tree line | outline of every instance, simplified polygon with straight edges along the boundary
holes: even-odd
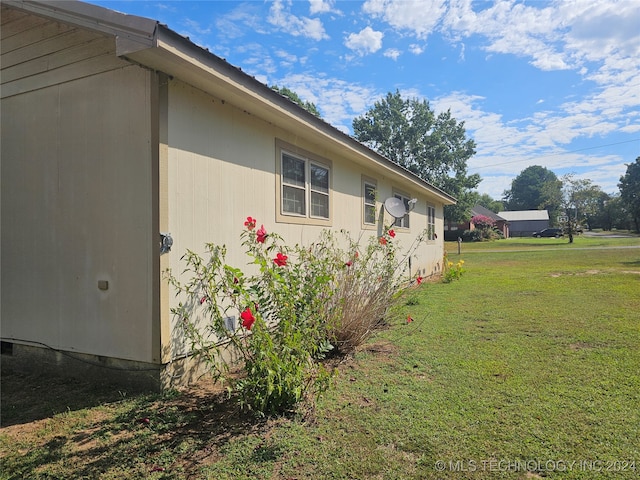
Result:
[[[543,209],[548,211],[552,224],[559,224],[558,217],[566,217],[569,227],[600,228],[605,230],[622,229],[640,231],[640,156],[632,163],[627,165],[626,172],[620,179],[618,193],[608,194],[589,179],[579,179],[573,174],[568,174],[558,179],[555,173],[541,166],[531,166],[523,170],[513,181],[510,189],[504,192],[504,205],[506,210],[530,210]]]

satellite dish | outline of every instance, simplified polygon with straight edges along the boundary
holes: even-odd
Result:
[[[392,216],[396,218],[401,218],[405,216],[407,212],[406,211],[404,203],[402,200],[395,197],[390,197],[384,201],[384,206],[387,212]]]

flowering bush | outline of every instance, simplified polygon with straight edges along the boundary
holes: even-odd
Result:
[[[225,263],[226,248],[210,244],[206,245],[207,259],[189,250],[184,256],[186,284],[169,273],[169,279],[182,301],[171,311],[181,319],[194,354],[202,355],[217,380],[230,380],[230,391],[237,392],[242,406],[262,414],[271,414],[288,410],[310,394],[320,394],[329,387],[331,375],[318,360],[335,347],[342,352],[350,351],[364,341],[381,325],[394,298],[408,279],[404,274],[408,256],[426,236],[426,231],[404,256],[398,255],[394,229],[386,229],[380,237],[373,237],[364,248],[343,232],[345,238],[340,241],[330,231],[325,231],[318,241],[308,247],[286,248],[278,234],[268,233],[263,224],[256,230],[257,220],[248,216],[240,239],[257,273],[249,275]],[[227,348],[242,365],[245,375],[235,381],[228,378]],[[240,326],[231,331],[226,319],[239,313]],[[198,324],[202,317],[207,321],[206,328]],[[419,286],[423,277],[414,280]]]
[[[326,322],[321,313],[330,295],[330,277],[326,272],[330,270],[320,262],[311,262],[308,251],[298,248],[289,253],[276,234],[266,232],[263,225],[255,232],[256,220],[248,217],[241,238],[246,251],[257,271],[254,275],[246,275],[240,270],[225,264],[226,248],[210,244],[206,245],[207,259],[189,250],[183,257],[187,279],[184,284],[169,272],[169,279],[182,301],[171,311],[181,319],[194,354],[199,355],[208,363],[215,380],[230,380],[230,390],[238,394],[241,405],[260,414],[272,414],[288,410],[309,394],[320,394],[329,386],[331,375],[316,359],[322,358],[332,347],[327,340]],[[228,379],[229,358],[225,353],[233,355],[232,360],[239,360],[246,374],[236,381]],[[225,319],[240,312],[240,326],[230,331]],[[206,328],[199,328],[198,321],[204,316],[207,322]]]
[[[466,263],[462,259],[455,263],[449,260],[447,254],[445,253],[443,262],[444,266],[442,280],[445,283],[449,283],[455,280],[459,280],[465,271],[463,267],[464,263]]]
[[[501,233],[496,228],[496,221],[493,219],[484,215],[477,215],[471,218],[471,224],[475,225],[475,230],[464,231],[465,240],[476,241],[494,240],[501,237]]]
[[[473,223],[477,228],[482,229],[489,229],[494,227],[496,223],[493,219],[484,215],[477,215],[471,218],[471,223]]]

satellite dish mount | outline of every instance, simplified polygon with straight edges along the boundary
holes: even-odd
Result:
[[[395,197],[388,197],[384,202],[384,207],[387,212],[396,219],[401,218],[405,216],[407,212],[403,201]]]

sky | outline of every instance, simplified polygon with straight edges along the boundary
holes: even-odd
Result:
[[[287,87],[316,105],[325,121],[351,135],[353,119],[364,114],[389,93],[399,91],[405,99],[427,100],[436,114],[448,110],[465,126],[467,136],[476,142],[476,153],[468,162],[469,173],[478,173],[483,179],[477,190],[499,200],[518,174],[531,165],[545,166],[559,177],[569,173],[590,180],[609,194],[619,193],[617,182],[640,154],[640,0],[590,0],[526,1],[504,0],[378,0],[356,1],[322,0],[225,1],[131,0],[127,1],[89,0],[94,4],[131,14],[155,19],[269,86]]]

